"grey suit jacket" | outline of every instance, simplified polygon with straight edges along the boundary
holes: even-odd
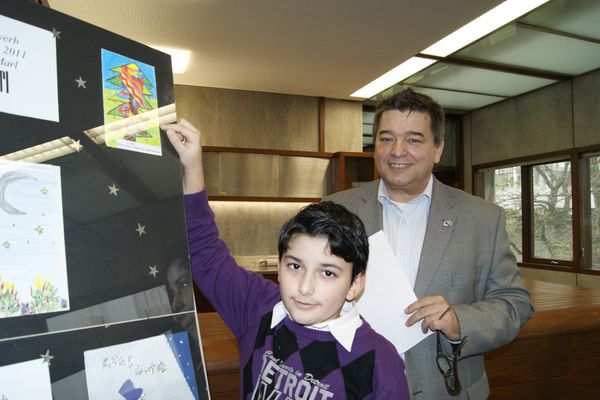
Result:
[[[459,362],[459,376],[463,389],[459,396],[451,397],[446,391],[443,378],[436,365],[436,335],[431,335],[405,353],[406,371],[412,399],[486,399],[489,394],[489,387],[484,367],[483,353],[499,347],[513,340],[533,313],[530,295],[524,285],[513,254],[510,250],[503,209],[494,204],[441,183],[434,178],[431,203],[423,247],[414,289],[417,298],[433,295],[443,296],[453,307],[458,317],[462,335],[468,337]],[[334,194],[324,198],[344,205],[361,218],[370,236],[383,228],[382,207],[377,198],[379,179],[356,188]],[[383,313],[391,304],[381,304]]]

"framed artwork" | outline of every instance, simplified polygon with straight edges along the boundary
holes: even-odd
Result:
[[[0,282],[0,399],[80,399],[91,398],[132,399],[167,398],[160,387],[166,387],[179,398],[209,399],[189,265],[179,161],[175,151],[158,126],[176,119],[170,56],[159,51],[29,1],[0,1],[0,36],[3,46],[0,66]],[[120,354],[130,357],[134,369],[122,369]]]

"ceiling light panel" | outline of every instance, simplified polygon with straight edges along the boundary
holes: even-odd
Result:
[[[415,89],[420,92],[428,95],[435,99],[446,109],[450,110],[467,111],[483,107],[506,99],[503,97],[460,92],[428,88],[418,87]]]
[[[558,31],[569,33],[598,40],[600,40],[600,30],[598,26],[600,19],[600,2],[597,0],[554,0],[541,9],[522,18],[518,21],[524,23]]]
[[[405,80],[403,83],[408,84],[441,89],[492,95],[497,96],[514,96],[558,82],[554,80],[532,77],[529,76],[486,69],[448,64],[440,62],[413,76]]]
[[[510,24],[486,38],[456,53],[457,57],[515,66],[537,69],[543,71],[550,71],[575,76],[597,68],[600,63],[600,44],[551,33],[543,32],[518,25]]]
[[[452,33],[421,52],[425,54],[445,57],[451,54],[467,45],[525,14],[549,0],[507,0],[491,10]]]
[[[417,57],[413,57],[394,68],[370,83],[353,93],[350,97],[369,98],[393,85],[398,82],[436,62],[433,60]]]

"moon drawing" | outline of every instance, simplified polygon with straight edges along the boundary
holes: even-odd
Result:
[[[4,211],[9,214],[16,215],[26,214],[26,213],[18,209],[9,203],[5,198],[5,191],[8,185],[13,182],[18,180],[27,179],[36,179],[36,178],[26,173],[21,172],[17,171],[9,171],[0,176],[0,208]]]

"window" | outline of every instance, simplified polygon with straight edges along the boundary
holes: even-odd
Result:
[[[582,156],[582,185],[589,194],[582,197],[582,222],[583,230],[582,235],[583,251],[582,257],[584,266],[592,270],[600,271],[600,155],[596,154]]]
[[[518,263],[522,261],[523,246],[522,245],[522,216],[521,175],[521,167],[508,167],[494,170],[489,170],[484,172],[484,196],[486,200],[493,202],[504,208],[506,216],[506,226],[510,240],[510,246],[517,259]]]
[[[557,162],[533,166],[532,171],[532,186],[531,186],[533,202],[532,228],[533,234],[533,258],[573,261],[572,199],[570,162]]]
[[[578,269],[591,263],[581,262],[578,251],[580,239],[573,234],[584,225],[579,223],[578,214],[574,208],[578,198],[573,187],[573,160],[577,160],[577,155],[573,159],[567,155],[543,162],[529,160],[521,165],[502,165],[484,168],[476,172],[475,191],[487,200],[496,203],[504,209],[506,217],[506,227],[509,237],[511,249],[521,265],[554,269]],[[588,218],[591,233],[586,236],[582,234],[582,238],[589,238],[587,247],[592,248],[591,244],[596,243],[595,252],[599,253],[600,227],[600,215],[597,211],[598,198],[589,197]],[[590,179],[589,184],[596,196],[600,196],[600,162],[597,155],[586,158]],[[590,258],[600,262],[600,254],[590,253]]]
[[[372,152],[374,148],[373,147],[373,136],[372,132],[373,128],[374,112],[370,106],[369,108],[363,107],[363,111],[362,116],[363,116],[362,131],[363,151],[368,152]]]

